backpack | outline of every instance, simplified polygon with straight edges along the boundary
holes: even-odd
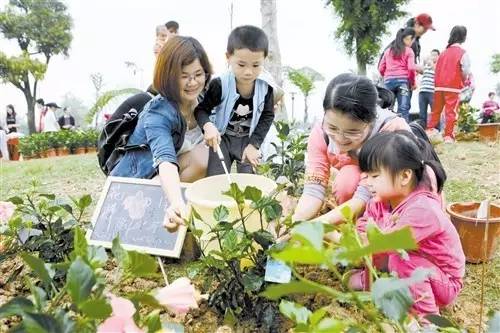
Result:
[[[117,164],[126,151],[137,149],[146,149],[147,145],[141,145],[127,146],[128,139],[133,132],[137,124],[139,115],[142,111],[144,107],[154,96],[151,92],[141,92],[126,99],[115,111],[109,120],[104,126],[98,140],[97,147],[97,154],[99,166],[106,176],[108,175]]]

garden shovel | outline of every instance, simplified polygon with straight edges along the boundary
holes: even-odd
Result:
[[[217,145],[216,150],[218,156],[223,167],[225,173],[227,177],[227,179],[229,183],[230,186],[232,182],[232,180],[230,176],[229,172],[225,163],[224,156],[221,150],[219,145]]]

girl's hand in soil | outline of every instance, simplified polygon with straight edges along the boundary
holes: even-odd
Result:
[[[251,144],[248,144],[244,151],[243,150],[242,159],[240,160],[244,161],[247,160],[253,167],[257,167],[260,163],[261,155],[260,151]]]
[[[189,214],[189,207],[183,202],[178,203],[170,205],[167,210],[165,215],[163,224],[166,229],[170,232],[175,232],[180,225],[185,225],[184,220],[188,218]]]

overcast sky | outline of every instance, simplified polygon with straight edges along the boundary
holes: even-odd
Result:
[[[49,101],[61,102],[63,96],[69,92],[80,98],[90,107],[94,99],[94,91],[89,75],[98,72],[102,73],[106,89],[133,87],[144,88],[151,81],[154,62],[152,50],[156,25],[172,20],[179,21],[181,34],[196,37],[205,47],[216,72],[225,71],[225,47],[230,28],[230,7],[233,2],[233,26],[248,24],[261,26],[260,0],[219,0],[215,1],[191,0],[134,0],[71,0],[66,2],[73,20],[73,38],[68,59],[61,56],[52,58],[45,79],[41,82],[37,96]],[[346,55],[339,41],[333,38],[337,22],[330,8],[325,8],[323,0],[278,0],[278,33],[283,65],[298,67],[308,66],[323,74],[327,81],[319,83],[311,98],[310,108],[314,118],[322,116],[321,102],[326,84],[337,74],[356,69],[356,60]],[[472,102],[479,106],[500,79],[489,72],[489,64],[492,54],[500,52],[500,2],[493,0],[472,1],[468,0],[412,0],[405,9],[413,16],[423,12],[429,13],[433,18],[437,31],[430,31],[421,38],[422,56],[427,55],[432,48],[444,49],[451,29],[457,23],[468,27],[468,37],[464,46],[470,55],[477,88]],[[8,84],[0,84],[0,111],[7,104],[14,104],[19,113],[26,113],[26,104],[21,91]],[[0,37],[0,49],[10,55],[17,54],[19,50],[15,42],[8,42]],[[391,25],[391,34],[384,38],[385,46],[408,17]],[[300,94],[296,94],[295,111],[296,117],[301,117],[303,108]],[[141,70],[135,76],[125,65],[126,61],[135,62]],[[297,91],[293,86],[284,85],[288,92]],[[8,0],[0,0],[0,7],[4,8]],[[291,105],[289,96],[286,102],[290,113]],[[368,69],[370,77],[375,70],[373,66]],[[417,97],[413,97],[413,107],[416,108]]]

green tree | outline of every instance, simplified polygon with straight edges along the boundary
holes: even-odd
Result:
[[[333,7],[334,11],[340,20],[340,24],[335,32],[335,36],[342,41],[349,56],[355,55],[359,74],[366,75],[366,66],[373,63],[380,50],[381,44],[381,37],[387,33],[387,27],[390,22],[398,19],[406,15],[405,11],[400,10],[400,7],[408,2],[408,0],[352,0],[348,1],[340,0],[328,0],[328,3]]]
[[[491,66],[490,68],[493,73],[496,74],[500,73],[500,53],[499,53],[492,55],[492,60],[490,66]]]
[[[0,10],[0,31],[6,39],[16,40],[21,52],[14,56],[9,56],[0,51],[0,78],[5,82],[9,82],[22,91],[26,99],[28,112],[28,126],[31,134],[35,131],[34,111],[38,82],[42,80],[48,68],[51,57],[61,54],[68,56],[68,51],[72,38],[71,30],[72,21],[67,11],[66,5],[57,0],[10,0],[3,10]]]
[[[289,81],[294,85],[300,90],[304,97],[304,123],[307,124],[308,120],[308,98],[311,92],[315,87],[315,82],[324,80],[324,78],[321,74],[314,70],[308,67],[304,67],[300,69],[294,69],[289,67],[285,67],[285,71],[287,74]]]

